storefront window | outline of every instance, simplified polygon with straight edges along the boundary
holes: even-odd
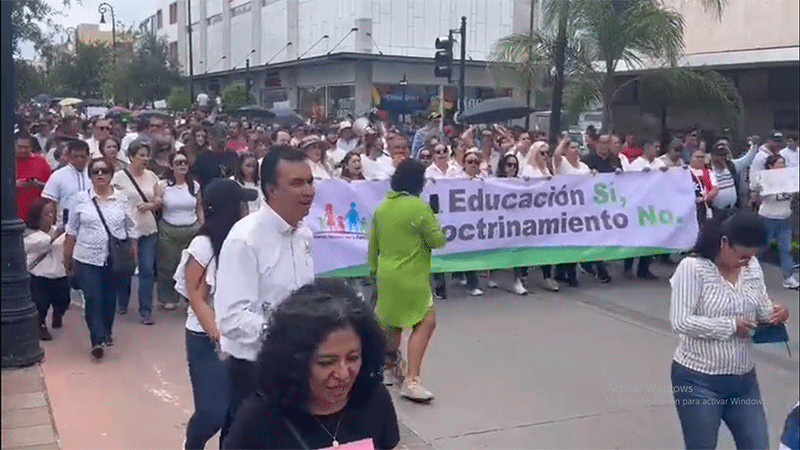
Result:
[[[305,88],[298,88],[299,103],[299,109],[302,114],[308,117],[326,117],[327,114],[325,106],[326,94],[326,86],[321,87]]]
[[[328,86],[328,113],[337,119],[344,119],[349,115],[354,115],[355,107],[354,90],[354,86],[350,85],[351,86]]]

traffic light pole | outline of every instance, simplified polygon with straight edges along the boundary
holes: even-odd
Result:
[[[460,70],[459,91],[459,113],[463,114],[465,107],[465,67],[466,45],[466,16],[462,16],[461,21],[461,26],[460,30],[461,38]]]

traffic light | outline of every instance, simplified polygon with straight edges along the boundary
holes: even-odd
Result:
[[[440,37],[436,39],[435,44],[437,51],[434,58],[435,66],[434,71],[435,77],[447,78],[449,84],[452,74],[453,52],[452,53],[453,41],[452,36]]]

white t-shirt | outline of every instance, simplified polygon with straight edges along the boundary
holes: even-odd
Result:
[[[124,171],[120,170],[113,175],[112,183],[115,188],[124,193],[126,197],[128,204],[131,208],[130,214],[133,219],[135,224],[135,228],[140,236],[146,236],[158,232],[155,216],[151,211],[138,211],[137,206],[144,203],[143,199],[139,194],[130,178]],[[138,177],[129,172],[135,179],[139,187],[145,195],[149,202],[153,202],[155,195],[155,186],[159,183],[159,179],[152,171],[145,169],[143,175]]]
[[[162,217],[164,221],[173,226],[188,226],[194,224],[197,220],[196,208],[198,200],[196,196],[200,191],[200,187],[198,183],[194,181],[194,187],[195,197],[190,193],[187,184],[169,186],[167,180],[161,180],[159,183],[163,190],[163,198]]]
[[[463,176],[463,171],[459,165],[452,162],[448,162],[447,170],[443,171],[434,163],[427,167],[425,174],[425,179],[459,178]]]
[[[798,156],[800,152],[797,148],[793,150],[788,147],[784,147],[780,152],[780,154],[784,159],[787,167],[798,167],[800,164],[800,157]]]
[[[374,161],[368,157],[362,157],[362,161],[363,173],[366,179],[374,180],[375,179],[390,179],[394,172],[394,167],[391,158],[385,155],[382,155]]]
[[[521,175],[522,177],[535,178],[544,178],[550,176],[550,174],[542,171],[537,167],[528,164],[524,166]]]
[[[257,192],[258,196],[256,200],[247,203],[248,209],[248,214],[258,211],[258,210],[265,201],[263,197],[263,193],[260,187],[254,182],[244,181],[243,183],[239,183],[243,188],[255,190]],[[234,177],[230,177],[230,179],[236,181]]]
[[[66,273],[63,262],[63,251],[65,238],[65,234],[62,234],[57,238],[51,242],[51,236],[49,233],[39,230],[26,229],[23,235],[24,248],[26,255],[26,267],[43,254],[47,255],[30,271],[30,275],[52,279],[56,279],[66,277]]]
[[[638,157],[624,169],[627,171],[642,171],[646,168],[650,168],[652,170],[658,169],[665,166],[664,162],[658,158],[655,158],[652,162],[648,161],[645,157]]]
[[[566,158],[562,156],[562,158],[560,166],[554,166],[554,168],[556,175],[583,175],[590,174],[591,170],[584,162],[579,159],[577,168],[570,164]]]
[[[182,251],[181,258],[173,278],[175,281],[175,291],[188,299],[189,297],[189,290],[186,284],[186,267],[190,256],[203,267],[206,268],[205,281],[210,286],[209,297],[205,300],[213,310],[213,296],[215,291],[216,277],[216,258],[213,257],[213,249],[210,238],[204,235],[200,235],[193,238],[188,247]],[[190,305],[187,309],[187,318],[185,326],[189,330],[197,332],[205,332],[200,323],[195,312]]]

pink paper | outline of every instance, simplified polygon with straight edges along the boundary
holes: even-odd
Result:
[[[328,447],[321,450],[375,450],[373,442],[371,438],[367,438],[362,440],[339,445],[338,447]]]

